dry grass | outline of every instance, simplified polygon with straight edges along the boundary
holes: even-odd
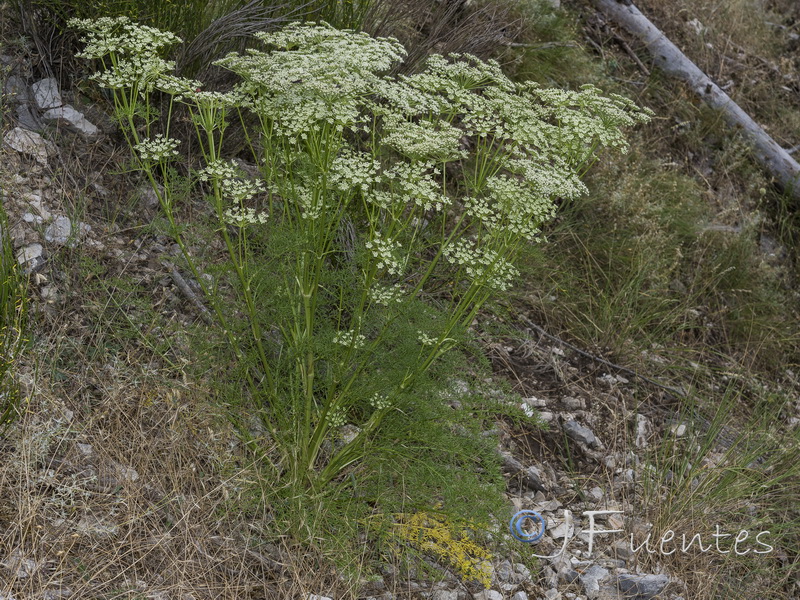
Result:
[[[194,393],[186,384],[154,380],[153,375],[119,363],[98,364],[95,360],[63,382],[56,382],[45,373],[30,370],[24,373],[32,399],[22,420],[10,432],[1,452],[0,483],[3,493],[0,551],[6,569],[0,569],[0,591],[24,597],[40,596],[45,590],[69,588],[76,597],[185,597],[272,597],[281,580],[269,557],[270,551],[257,546],[250,524],[264,521],[257,501],[251,501],[251,514],[244,512],[255,475],[229,429],[222,426],[212,407],[192,398]]]
[[[409,53],[401,68],[407,72],[416,71],[429,54],[469,53],[485,59],[496,54],[504,48],[503,44],[513,40],[521,33],[523,24],[516,14],[514,4],[505,0],[440,0],[432,2],[425,0],[400,0],[396,2],[383,0],[378,2],[367,18],[364,29],[375,36],[393,36],[400,40]]]
[[[60,382],[31,366],[20,374],[31,400],[24,416],[10,431],[0,449],[0,594],[19,597],[140,598],[292,598],[310,593],[337,593],[345,589],[334,573],[312,550],[276,546],[268,509],[262,502],[264,482],[253,459],[245,453],[235,434],[214,407],[201,399],[206,394],[179,380],[167,380],[118,361],[104,363],[78,355],[77,362],[87,367]]]
[[[719,0],[662,2],[658,0],[640,0],[636,5],[706,73],[758,122],[765,126],[769,134],[785,148],[791,148],[800,143],[800,114],[797,97],[800,87],[800,59],[797,52],[798,42],[794,37],[797,33],[798,13],[797,3],[786,0],[777,0],[765,3],[752,0]],[[642,59],[646,61],[646,52],[641,52]]]

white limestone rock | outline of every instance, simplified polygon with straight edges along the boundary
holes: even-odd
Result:
[[[73,131],[89,138],[96,137],[100,132],[98,127],[92,123],[79,111],[70,105],[66,105],[48,110],[42,115],[44,119],[51,121],[56,121],[59,126],[64,126]]]
[[[51,142],[45,139],[39,134],[35,132],[27,130],[21,127],[15,127],[4,135],[4,143],[15,151],[33,156],[40,164],[47,164],[47,158],[57,152],[55,145]]]
[[[57,80],[53,78],[46,78],[32,84],[31,88],[33,92],[35,101],[37,105],[40,109],[45,110],[60,107],[63,103],[60,93]]]

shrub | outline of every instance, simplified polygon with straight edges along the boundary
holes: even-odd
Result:
[[[72,22],[87,33],[83,57],[101,61],[95,81],[113,92],[120,122],[141,168],[150,181],[188,266],[199,283],[205,281],[186,241],[191,225],[179,223],[173,162],[180,159],[179,141],[169,137],[174,106],[181,104],[189,111],[201,149],[203,166],[193,174],[212,207],[214,225],[227,252],[227,267],[205,291],[234,357],[230,384],[255,407],[265,434],[260,438],[289,511],[305,513],[329,490],[349,490],[385,478],[385,471],[363,469],[377,451],[386,458],[382,468],[402,476],[415,457],[431,468],[439,461],[438,481],[450,480],[467,459],[458,449],[472,447],[440,410],[431,412],[448,372],[437,369],[462,341],[482,305],[511,286],[518,272],[513,264],[523,246],[541,240],[540,227],[555,214],[555,198],[570,199],[586,192],[579,178],[603,147],[626,149],[621,128],[648,120],[648,113],[621,96],[604,97],[591,85],[574,92],[509,81],[497,64],[466,55],[430,56],[421,72],[407,76],[382,76],[405,57],[405,50],[396,40],[337,30],[325,24],[292,24],[277,32],[256,34],[266,49],[225,56],[218,64],[239,76],[241,82],[228,92],[204,91],[200,82],[175,77],[160,53],[178,37],[119,18]],[[231,119],[248,114],[260,124],[248,141],[260,176],[249,176],[225,155],[225,133]],[[150,101],[159,93],[168,96],[166,115],[154,114]],[[454,449],[440,443],[460,439]],[[415,437],[422,431],[437,438]]]

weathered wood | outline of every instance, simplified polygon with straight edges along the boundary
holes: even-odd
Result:
[[[783,148],[680,50],[648,19],[632,4],[623,4],[615,0],[593,0],[595,7],[607,17],[643,41],[657,66],[666,73],[687,83],[702,100],[712,107],[721,111],[728,124],[739,129],[754,149],[757,160],[774,178],[778,186],[786,193],[800,200],[800,164]]]

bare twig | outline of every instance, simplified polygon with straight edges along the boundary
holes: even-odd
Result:
[[[162,261],[162,265],[167,268],[173,281],[179,289],[199,311],[201,316],[205,322],[211,324],[213,320],[210,312],[192,290],[186,281],[179,272],[176,267],[167,261]]]
[[[620,36],[614,32],[613,34],[616,40],[620,45],[623,49],[636,64],[641,71],[647,76],[650,76],[650,71],[643,63],[625,40]]]
[[[547,494],[547,490],[542,483],[531,470],[527,468],[510,454],[502,451],[498,447],[498,453],[502,461],[502,469],[507,473],[513,477],[519,476],[522,486],[530,490],[539,491]]]
[[[614,363],[585,351],[572,344],[556,336],[549,333],[539,326],[532,322],[523,315],[519,317],[532,329],[541,335],[555,342],[568,348],[586,358],[609,367],[617,371],[623,372],[659,388],[665,390],[682,399],[686,399],[686,393],[679,389],[663,384],[640,373],[628,368]]]
[[[576,48],[580,46],[574,42],[557,42],[535,43],[526,43],[506,41],[500,41],[499,44],[503,46],[515,48],[525,48],[537,51],[563,47],[568,48]]]

